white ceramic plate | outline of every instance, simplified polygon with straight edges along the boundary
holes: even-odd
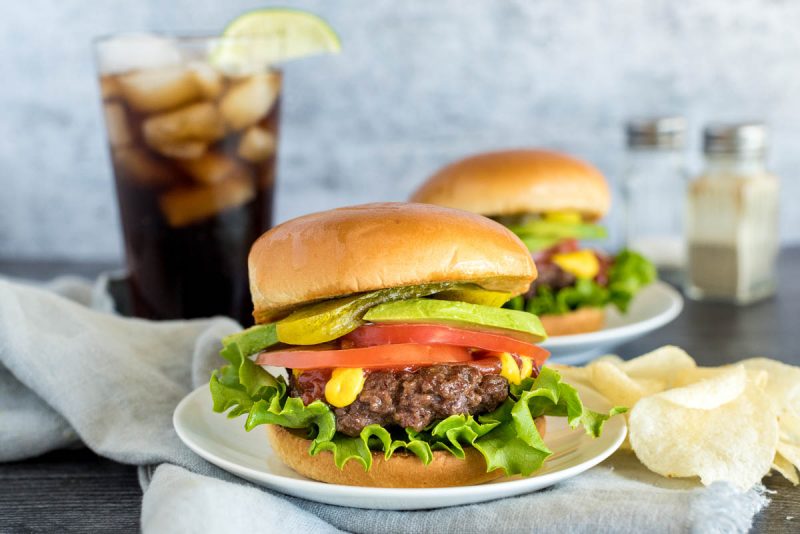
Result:
[[[627,432],[624,417],[615,417],[608,421],[600,438],[592,439],[580,429],[570,430],[564,418],[548,418],[545,442],[554,453],[545,463],[543,468],[529,478],[511,478],[479,485],[452,488],[390,489],[327,484],[308,479],[292,471],[275,456],[269,445],[264,428],[258,428],[249,433],[244,430],[244,418],[228,419],[225,415],[213,412],[210,393],[206,385],[192,392],[180,402],[174,413],[173,424],[180,439],[192,450],[210,462],[245,479],[279,492],[323,503],[360,508],[395,510],[426,509],[468,504],[522,494],[541,489],[576,475],[596,465],[612,454],[621,444]],[[599,411],[607,411],[610,407],[608,401],[592,390],[578,387],[582,399],[590,407]]]
[[[551,337],[539,345],[551,351],[550,361],[558,363],[573,365],[584,363],[600,355],[608,353],[618,346],[644,335],[668,323],[678,316],[683,307],[683,299],[679,292],[664,282],[658,281],[642,289],[633,300],[627,314],[622,314],[613,307],[608,307],[606,311],[606,324],[604,329],[590,333]]]

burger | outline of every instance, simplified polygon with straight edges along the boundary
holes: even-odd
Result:
[[[549,353],[535,345],[547,335],[536,315],[501,307],[507,300],[526,291],[538,273],[525,244],[503,225],[478,215],[454,209],[420,204],[384,203],[349,207],[303,216],[270,229],[253,244],[249,257],[249,273],[256,325],[224,339],[221,354],[228,364],[213,372],[210,382],[214,410],[234,417],[246,415],[246,430],[264,425],[273,452],[292,469],[312,479],[337,484],[390,487],[434,487],[476,484],[506,475],[531,475],[551,453],[543,440],[546,417],[566,417],[572,427],[581,426],[596,437],[609,415],[585,410],[575,389],[562,382],[558,373],[542,366]]]
[[[584,248],[579,242],[606,238],[605,229],[597,223],[609,210],[611,197],[606,180],[596,168],[569,155],[545,150],[511,150],[481,154],[457,161],[436,172],[411,197],[411,201],[456,208],[482,214],[506,226],[523,241],[533,256],[539,272],[538,278],[525,293],[507,302],[506,307],[539,315],[549,335],[566,335],[600,330],[604,323],[604,309],[609,303],[625,313],[638,290],[655,279],[655,268],[648,260],[633,251],[624,250],[614,257],[593,248]]]

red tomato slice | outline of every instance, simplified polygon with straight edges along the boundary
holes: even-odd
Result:
[[[256,357],[255,364],[299,369],[311,369],[344,367],[379,368],[387,368],[445,363],[460,363],[472,361],[471,351],[464,347],[442,345],[405,343],[357,348],[329,350],[328,346],[313,348],[291,349],[268,352],[263,352]]]
[[[428,345],[455,346],[477,349],[494,352],[508,352],[532,358],[540,367],[548,357],[549,352],[533,344],[496,333],[478,331],[441,325],[411,324],[375,324],[360,327],[342,338],[342,346],[365,347],[371,346],[416,343]]]

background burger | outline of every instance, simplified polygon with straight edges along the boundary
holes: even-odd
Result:
[[[610,191],[602,174],[589,164],[567,155],[546,150],[510,150],[476,155],[448,165],[429,178],[411,197],[412,201],[456,208],[482,214],[502,223],[519,236],[531,252],[539,270],[539,277],[525,294],[510,301],[506,306],[539,315],[549,335],[561,335],[599,330],[604,322],[604,307],[611,303],[624,313],[637,290],[655,279],[655,267],[639,254],[626,250],[613,257],[593,249],[582,248],[578,241],[606,238],[605,228],[595,223],[606,214],[610,206]]]
[[[256,326],[226,338],[221,354],[230,363],[214,372],[210,384],[215,410],[233,417],[247,414],[247,430],[266,423],[272,448],[285,463],[303,475],[322,481],[344,484],[393,487],[431,487],[473,484],[506,475],[528,475],[540,467],[550,452],[542,440],[545,416],[567,417],[572,426],[583,425],[588,433],[597,435],[607,417],[584,409],[574,389],[561,381],[557,372],[541,367],[548,353],[534,344],[546,335],[537,316],[499,307],[510,298],[526,291],[537,273],[526,246],[504,226],[480,216],[447,208],[416,204],[370,204],[303,216],[275,227],[254,243],[248,260]]]

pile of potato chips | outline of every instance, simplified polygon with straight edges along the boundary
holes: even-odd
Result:
[[[698,477],[706,485],[718,480],[727,481],[746,491],[774,469],[796,485],[799,481],[797,469],[800,469],[800,368],[764,358],[749,359],[734,365],[713,368],[701,367],[681,348],[666,346],[627,362],[615,356],[604,356],[581,368],[553,365],[567,380],[582,383],[600,392],[614,404],[628,407],[629,437],[624,446],[632,448],[639,460],[652,471],[668,477]]]

